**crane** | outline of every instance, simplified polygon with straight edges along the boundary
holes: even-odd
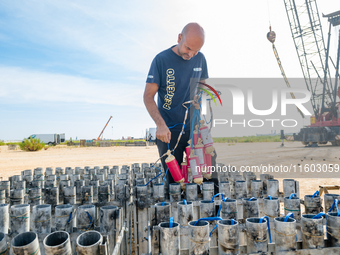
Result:
[[[110,117],[103,129],[99,135],[97,139],[98,140],[102,140],[102,136],[105,129],[110,121],[112,117],[111,115]]]
[[[311,125],[301,129],[299,133],[294,135],[294,140],[300,141],[306,145],[317,146],[317,143],[321,144],[325,144],[329,141],[334,145],[340,145],[340,115],[339,102],[337,102],[338,90],[339,71],[340,38],[339,34],[339,40],[337,58],[335,69],[335,82],[331,78],[331,71],[329,67],[329,57],[330,48],[331,28],[340,25],[340,11],[322,16],[328,18],[329,26],[327,45],[325,45],[319,13],[316,0],[284,0],[287,15],[291,31],[304,79],[307,88],[311,93],[311,102],[314,114],[311,118]]]

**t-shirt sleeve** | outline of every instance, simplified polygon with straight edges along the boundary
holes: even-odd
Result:
[[[154,83],[158,84],[159,87],[160,85],[160,72],[159,61],[157,57],[155,57],[152,62],[150,67],[148,75],[146,81],[148,83]]]
[[[202,74],[200,79],[203,80],[207,79],[209,78],[208,74],[207,63],[205,58],[203,54],[201,55],[203,55],[202,66]]]

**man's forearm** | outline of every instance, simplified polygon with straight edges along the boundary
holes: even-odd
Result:
[[[144,99],[144,103],[151,117],[154,121],[157,127],[166,126],[166,124],[160,113],[156,104],[153,98],[152,99],[148,98],[149,99]]]

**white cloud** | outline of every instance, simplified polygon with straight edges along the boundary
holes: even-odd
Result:
[[[0,101],[11,103],[13,99],[21,103],[26,103],[43,101],[62,102],[84,102],[92,104],[104,104],[121,106],[126,105],[138,107],[144,107],[142,100],[143,90],[145,88],[117,82],[111,82],[67,75],[47,73],[20,68],[0,67],[0,75],[1,79],[0,84]]]

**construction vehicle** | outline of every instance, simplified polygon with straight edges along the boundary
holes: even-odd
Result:
[[[319,13],[316,0],[284,0],[286,10],[292,35],[307,88],[311,93],[311,102],[314,114],[310,118],[311,124],[301,129],[299,133],[293,135],[295,141],[301,141],[304,145],[313,146],[317,146],[317,144],[326,144],[331,141],[332,145],[340,146],[340,102],[336,100],[340,95],[340,90],[338,89],[339,79],[340,39],[340,33],[339,33],[337,54],[335,65],[330,55],[331,28],[340,25],[340,11],[335,12],[327,15],[323,15],[324,18],[328,18],[329,26],[327,45],[325,45]],[[336,78],[331,78],[331,73]]]
[[[102,140],[103,136],[103,133],[106,128],[112,117],[111,115],[110,117],[103,129],[96,140]]]

